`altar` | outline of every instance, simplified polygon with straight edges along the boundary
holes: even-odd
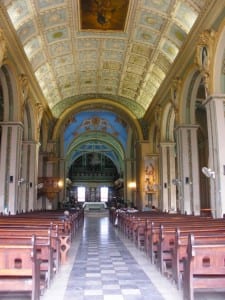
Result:
[[[105,211],[107,208],[107,206],[105,202],[84,202],[83,207],[84,211]]]

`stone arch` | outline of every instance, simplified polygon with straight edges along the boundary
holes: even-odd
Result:
[[[202,81],[202,77],[201,76],[200,71],[195,68],[192,68],[186,76],[186,78],[183,83],[183,87],[184,87],[181,92],[181,100],[179,106],[180,110],[179,108],[180,113],[179,120],[181,124],[195,124],[195,103],[198,90],[199,86],[200,85]]]
[[[132,128],[136,134],[138,140],[142,140],[143,139],[143,135],[141,127],[136,117],[132,112],[122,105],[119,104],[107,99],[92,99],[91,101],[87,99],[81,103],[75,104],[69,109],[64,112],[58,120],[54,128],[52,139],[55,140],[60,136],[62,125],[64,124],[65,120],[69,118],[70,115],[87,109],[95,109],[99,108],[113,111],[119,115],[121,114],[122,116],[126,117],[129,124]]]
[[[207,96],[207,93],[204,80],[203,75],[197,67],[193,65],[187,72],[184,77],[182,91],[181,89],[180,113],[179,120],[181,127],[186,128],[187,136],[185,143],[190,146],[190,153],[191,157],[189,167],[184,167],[180,173],[187,171],[192,180],[193,190],[196,188],[196,199],[199,198],[199,204],[195,204],[200,208],[198,209],[208,208],[209,183],[201,172],[202,167],[208,164],[208,146],[206,114],[205,108],[203,104]],[[195,158],[195,165],[191,166],[193,163],[193,155]],[[194,146],[196,150],[192,150]],[[192,139],[191,136],[191,131],[192,133]],[[181,156],[181,161],[182,159],[182,153]],[[180,164],[182,167],[182,162]],[[197,189],[198,186],[199,192]]]
[[[161,141],[167,141],[174,142],[174,137],[175,119],[175,113],[174,109],[171,104],[172,103],[167,103],[167,104],[164,109],[162,114],[161,131]]]
[[[118,166],[122,163],[123,160],[125,160],[125,149],[123,149],[123,146],[113,137],[108,137],[108,139],[106,139],[106,137],[108,135],[107,133],[103,135],[102,139],[99,141],[106,145],[110,148],[117,154],[118,159],[117,163],[116,161],[113,161],[118,170],[119,170]],[[73,141],[69,147],[67,156],[66,160],[72,162],[74,159],[72,154],[73,150],[79,148],[81,145],[85,144],[85,138],[81,137],[86,135],[84,133],[74,141]],[[89,136],[89,140],[95,141],[95,134],[94,132],[92,137]],[[78,155],[81,156],[81,153]]]
[[[40,130],[40,134],[39,138],[40,146],[40,151],[43,152],[47,151],[47,147],[49,136],[49,123],[46,116],[44,115],[46,114],[43,114],[42,123],[41,121]]]
[[[21,112],[20,105],[20,101],[18,101],[19,97],[18,93],[16,77],[15,73],[9,65],[3,65],[0,70],[0,76],[1,84],[2,88],[4,105],[3,122],[10,121],[20,121],[20,110]]]
[[[9,108],[10,107],[9,103],[11,98],[9,95],[9,83],[6,77],[6,75],[4,71],[3,73],[3,69],[4,68],[0,69],[0,75],[1,93],[1,122],[7,121],[11,119],[10,117],[10,113]]]
[[[127,123],[128,127],[128,135],[127,144],[124,149],[124,159],[120,161],[122,161],[121,170],[125,172],[123,172],[124,180],[127,182],[132,180],[136,180],[136,152],[133,141],[143,140],[143,134],[141,126],[139,121],[133,112],[132,112],[126,107],[114,101],[107,99],[92,99],[91,101],[88,99],[78,103],[74,104],[71,108],[65,111],[62,115],[57,121],[53,129],[52,142],[58,146],[58,154],[61,158],[65,159],[66,154],[63,148],[64,141],[63,140],[63,133],[65,129],[65,125],[71,120],[71,117],[79,113],[87,111],[101,110],[102,111],[111,112],[116,115]],[[124,197],[126,197],[126,193],[128,193],[127,186],[128,185],[124,185]],[[61,170],[61,177],[63,172],[65,173],[65,165],[62,172]]]
[[[215,49],[215,52],[213,64],[213,80],[212,78],[213,84],[213,92],[216,94],[225,94],[225,45],[225,21],[223,21],[218,31],[218,37]]]
[[[24,126],[24,140],[35,140],[36,134],[35,135],[36,131],[37,125],[35,121],[36,120],[33,108],[29,101],[28,100],[25,104],[24,109],[24,118],[23,122]]]

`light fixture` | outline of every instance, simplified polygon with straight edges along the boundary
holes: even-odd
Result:
[[[135,189],[136,187],[136,182],[129,182],[128,185],[129,188]]]
[[[44,183],[42,182],[37,184],[37,189],[42,189],[44,187]]]
[[[27,183],[24,178],[20,178],[19,180],[18,178],[18,185],[24,184]]]
[[[215,171],[212,171],[210,168],[204,167],[202,168],[202,172],[206,177],[215,179]]]
[[[61,189],[63,188],[64,184],[63,180],[60,179],[58,182],[58,188]]]
[[[176,178],[172,180],[172,184],[177,185],[181,184],[181,181],[178,179]]]

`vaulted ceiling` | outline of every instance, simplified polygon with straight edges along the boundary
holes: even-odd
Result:
[[[110,157],[119,170],[127,148],[128,132],[131,128],[128,118],[123,114],[119,114],[111,104],[108,110],[100,105],[96,105],[96,99],[106,99],[134,115],[138,120],[142,120],[161,84],[168,74],[179,52],[184,46],[190,32],[198,19],[206,9],[211,0],[0,0],[0,8],[4,10],[9,22],[30,63],[30,67],[36,78],[48,106],[56,120],[62,116],[73,105],[88,100],[90,104],[87,110],[83,109],[68,116],[64,123],[64,149],[68,167],[72,164],[74,160],[85,152],[100,152]]]
[[[142,117],[148,108],[153,98],[170,69],[178,53],[187,39],[188,35],[199,15],[206,7],[209,0],[59,0],[2,0],[10,19],[23,46],[34,73],[52,112],[56,118],[73,104],[83,99],[104,98],[110,99],[128,107],[138,118]]]

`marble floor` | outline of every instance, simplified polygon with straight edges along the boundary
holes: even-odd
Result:
[[[152,265],[143,252],[138,251],[133,244],[124,238],[112,224],[110,224],[108,216],[86,215],[83,229],[79,234],[73,243],[68,263],[61,268],[61,270],[54,280],[51,287],[40,299],[43,300],[111,300],[182,300],[182,295],[171,284],[167,279],[163,278],[156,268]]]
[[[108,216],[86,215],[85,218],[84,226],[80,231],[72,245],[67,265],[62,266],[60,271],[55,278],[50,288],[41,298],[41,300],[183,300],[182,293],[173,286],[169,280],[161,275],[154,265],[152,265],[144,253],[136,249],[132,242],[126,239],[109,221]],[[224,295],[217,296],[208,294],[206,295],[196,295],[194,300],[206,300],[225,299]]]

